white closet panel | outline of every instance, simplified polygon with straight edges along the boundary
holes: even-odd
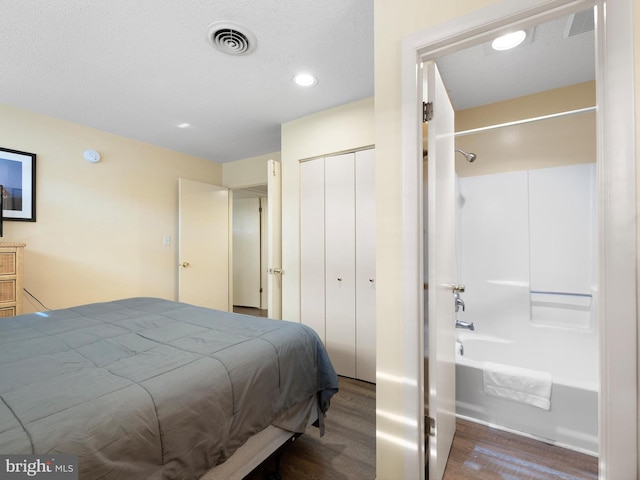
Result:
[[[330,356],[336,370],[339,374],[351,377],[356,377],[356,368],[355,347],[356,343],[355,310],[355,179],[354,153],[325,157],[325,293],[326,303],[325,307],[326,345]]]
[[[375,247],[375,153],[373,149],[356,152],[355,196],[356,206],[355,212],[356,256],[356,378],[371,382],[376,382],[376,324]]]
[[[375,209],[374,184],[375,176],[374,149],[310,160],[300,164],[300,198],[301,226],[300,237],[301,267],[301,322],[315,328],[323,340],[336,371],[340,375],[375,382],[375,343]]]
[[[324,221],[325,215],[324,204],[325,200],[324,187],[324,159],[318,159],[300,163],[300,234],[301,322],[313,328],[318,334],[322,341],[326,343],[325,326],[325,242]]]

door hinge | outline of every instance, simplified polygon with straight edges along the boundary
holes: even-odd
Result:
[[[436,434],[436,423],[434,418],[427,416],[425,416],[425,436],[435,436]]]
[[[423,123],[427,122],[432,120],[433,116],[433,102],[423,102]]]

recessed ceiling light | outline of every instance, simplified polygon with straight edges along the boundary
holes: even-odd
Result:
[[[181,123],[177,125],[178,128],[182,128],[183,129],[187,128],[191,126],[191,124],[187,123]]]
[[[293,78],[294,83],[295,83],[300,86],[308,87],[313,86],[317,84],[317,78],[310,74],[303,73],[295,76]]]
[[[527,35],[524,30],[520,30],[515,32],[510,33],[497,38],[492,42],[492,49],[500,51],[508,50],[514,48],[522,43],[525,39]]]

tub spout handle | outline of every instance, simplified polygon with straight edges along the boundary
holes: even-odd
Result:
[[[463,300],[461,299],[458,291],[457,290],[454,294],[455,302],[455,312],[458,312],[461,306],[463,313],[465,310],[465,304]]]
[[[475,328],[473,322],[466,322],[458,320],[456,320],[456,323],[455,327],[458,328],[467,329],[474,332]]]

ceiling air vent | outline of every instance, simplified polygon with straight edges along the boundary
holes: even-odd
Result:
[[[595,30],[594,9],[592,8],[571,15],[570,14],[567,26],[566,37],[570,37]]]
[[[217,22],[212,24],[208,27],[206,32],[207,38],[214,48],[223,53],[236,56],[249,54],[255,50],[257,42],[255,36],[248,30],[238,25],[226,22]]]

